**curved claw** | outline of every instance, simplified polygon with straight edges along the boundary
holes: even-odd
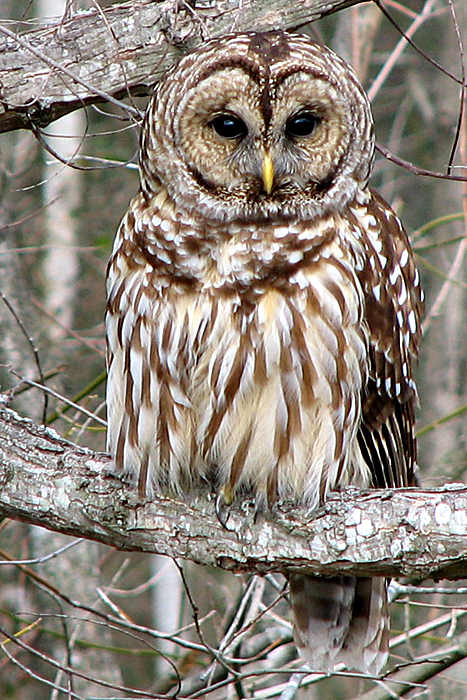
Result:
[[[220,523],[224,529],[228,530],[227,526],[227,522],[230,514],[229,508],[232,503],[232,497],[228,488],[224,488],[219,491],[216,497],[215,505],[215,509],[216,515]]]

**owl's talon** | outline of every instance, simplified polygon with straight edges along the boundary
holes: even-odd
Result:
[[[224,529],[228,530],[227,525],[228,520],[230,515],[230,507],[232,500],[228,498],[228,497],[223,489],[216,495],[215,508],[216,515],[220,523]]]

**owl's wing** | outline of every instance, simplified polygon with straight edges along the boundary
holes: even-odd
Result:
[[[413,363],[417,356],[421,330],[421,316],[423,309],[423,294],[409,241],[400,221],[384,200],[374,192],[368,205],[364,241],[366,257],[364,269],[359,273],[365,296],[367,320],[370,332],[370,364],[369,379],[363,399],[362,420],[358,438],[362,454],[371,471],[374,487],[398,487],[413,484],[416,456],[416,444],[414,434],[414,409],[417,402],[417,393],[413,375]]]

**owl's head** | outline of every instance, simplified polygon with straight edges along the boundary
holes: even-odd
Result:
[[[148,108],[143,128],[141,167],[143,191],[150,197],[163,184],[179,208],[216,220],[257,219],[289,216],[312,217],[341,208],[367,183],[374,156],[373,124],[369,102],[353,70],[333,52],[302,35],[290,35],[283,32],[236,34],[212,40],[186,57],[161,80]]]

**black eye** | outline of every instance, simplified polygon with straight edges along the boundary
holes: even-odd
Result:
[[[315,115],[307,112],[302,112],[288,120],[285,129],[286,135],[293,137],[305,137],[311,135],[315,128],[319,120]]]
[[[247,128],[244,122],[239,118],[230,114],[224,114],[215,117],[210,123],[218,135],[224,138],[229,139],[243,138],[247,132]]]

